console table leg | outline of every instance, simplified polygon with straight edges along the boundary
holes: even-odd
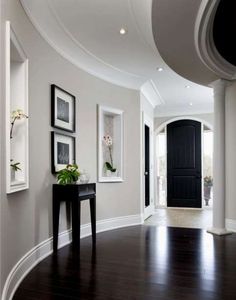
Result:
[[[58,240],[59,222],[60,204],[60,203],[53,195],[53,251],[56,252],[58,247]]]
[[[91,222],[92,236],[93,246],[97,245],[96,244],[96,199],[95,197],[90,199],[90,206]]]
[[[78,199],[73,199],[72,202],[72,240],[73,246],[74,246],[78,247],[78,251],[80,247],[80,208],[81,206],[80,201],[76,200]]]

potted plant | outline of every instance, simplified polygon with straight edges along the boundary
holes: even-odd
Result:
[[[113,164],[112,149],[113,141],[111,136],[109,135],[105,135],[103,138],[104,143],[108,149],[109,153],[110,161],[106,161],[104,164],[105,170],[106,168],[107,173],[110,172],[110,174],[115,173],[116,171],[116,169]]]
[[[211,189],[213,185],[213,180],[212,176],[205,176],[204,179],[204,193],[205,205],[208,206],[209,204],[210,197],[211,191]]]
[[[68,164],[66,167],[58,172],[57,173],[57,180],[58,184],[65,185],[70,184],[74,184],[78,181],[80,174],[77,164]]]
[[[18,166],[20,166],[20,162],[16,162],[14,163],[13,159],[10,160],[11,174],[11,182],[15,181],[15,173],[20,170],[22,169]]]

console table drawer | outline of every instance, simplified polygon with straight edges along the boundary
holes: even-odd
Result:
[[[78,185],[79,189],[78,187],[78,195],[82,197],[87,195],[91,195],[96,193],[96,191],[95,184],[85,184],[83,185]]]

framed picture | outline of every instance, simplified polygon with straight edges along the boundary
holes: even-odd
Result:
[[[57,86],[53,84],[52,86],[51,84],[51,126],[71,132],[75,132],[75,96],[74,96],[66,91]]]
[[[63,169],[69,164],[74,164],[75,162],[75,137],[61,134],[56,132],[51,132],[51,151],[52,159],[51,157],[52,167],[52,173],[54,174],[62,169]]]
[[[98,182],[123,182],[123,111],[118,109],[104,106],[98,106]]]

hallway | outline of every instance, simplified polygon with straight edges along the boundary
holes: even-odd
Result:
[[[173,227],[196,228],[207,229],[211,228],[212,224],[212,210],[211,208],[202,210],[198,210],[176,209],[169,209],[161,208],[156,210],[155,214],[146,220],[144,224],[149,225],[162,226]]]

